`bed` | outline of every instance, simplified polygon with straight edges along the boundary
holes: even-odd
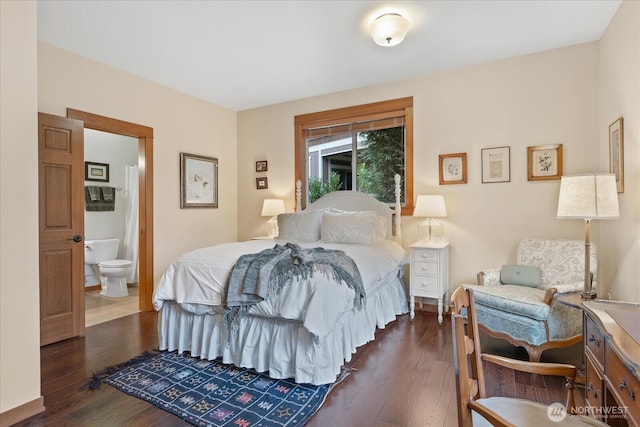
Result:
[[[329,193],[300,212],[300,186],[297,192],[298,208],[296,213],[281,214],[278,218],[280,233],[275,239],[228,243],[195,250],[181,256],[169,266],[154,289],[153,302],[158,313],[159,350],[189,352],[192,356],[210,360],[220,358],[226,363],[267,373],[273,378],[294,378],[296,382],[319,385],[334,382],[357,348],[374,339],[376,328],[383,328],[398,316],[408,312],[407,296],[402,279],[407,254],[399,243],[400,233],[392,234],[392,208],[363,193],[347,191]],[[267,254],[300,266],[312,265],[310,274],[299,274],[279,282],[273,280],[274,275],[263,274],[267,265],[281,265],[275,261],[261,262],[262,267],[251,281],[260,291],[247,292],[255,301],[237,303],[235,277],[250,277],[246,270],[239,273],[240,267],[258,264],[256,255]],[[340,262],[322,263],[324,254],[341,257]],[[396,179],[396,212],[400,212],[399,183]],[[400,231],[400,215],[395,217],[395,229]],[[241,301],[245,293],[238,293],[238,297]],[[352,273],[345,277],[344,271]]]

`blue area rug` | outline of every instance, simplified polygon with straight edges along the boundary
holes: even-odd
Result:
[[[209,361],[170,352],[162,352],[155,355],[146,355],[104,371],[109,374],[105,379],[98,374],[94,377],[126,393],[149,402],[154,405],[173,414],[194,425],[223,427],[278,426],[302,426],[314,415],[321,406],[334,384],[321,385],[297,384],[291,380],[276,380],[254,371],[223,364],[218,361]],[[97,388],[95,384],[88,387]]]

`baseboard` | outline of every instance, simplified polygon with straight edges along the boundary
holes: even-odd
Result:
[[[17,423],[44,411],[45,411],[44,400],[42,396],[38,398],[2,413],[0,413],[0,427],[7,427]]]
[[[102,289],[101,285],[95,285],[91,286],[85,287],[85,292],[89,292],[98,291]]]

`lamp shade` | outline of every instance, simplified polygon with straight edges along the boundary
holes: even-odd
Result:
[[[285,212],[284,200],[280,199],[265,199],[263,203],[262,211],[261,216],[273,217]]]
[[[409,21],[402,15],[395,13],[386,13],[378,17],[372,22],[370,30],[375,43],[381,46],[389,47],[394,46],[402,42],[409,28]]]
[[[557,218],[576,219],[610,219],[619,217],[619,210],[617,192],[617,188],[614,174],[591,174],[587,175],[563,176],[561,181],[557,213]]]
[[[442,195],[419,195],[417,199],[413,214],[412,216],[433,218],[438,217],[446,217],[447,213],[444,198]]]

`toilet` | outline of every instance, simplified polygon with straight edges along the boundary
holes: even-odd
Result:
[[[95,282],[95,275],[98,275],[101,287],[101,295],[109,297],[123,297],[128,296],[127,283],[127,279],[131,272],[133,267],[133,262],[129,260],[116,259],[118,251],[119,239],[114,238],[110,239],[103,239],[85,240],[84,245],[85,251],[86,277],[86,283],[90,285],[92,278]]]

